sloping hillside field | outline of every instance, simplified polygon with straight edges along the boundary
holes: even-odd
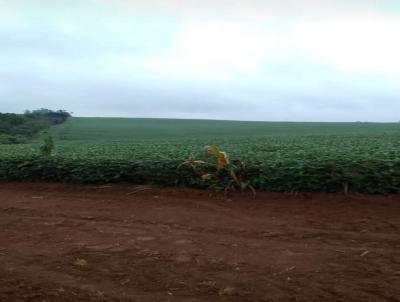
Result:
[[[53,127],[50,131],[55,140],[56,150],[52,157],[39,156],[40,141],[22,145],[0,145],[0,179],[11,181],[48,181],[90,183],[131,182],[137,184],[148,184],[201,187],[205,184],[187,167],[179,165],[192,153],[200,155],[204,145],[215,145],[229,154],[232,160],[239,159],[245,161],[247,168],[246,179],[257,189],[288,192],[308,191],[341,192],[345,190],[368,193],[400,193],[400,124],[352,123],[310,123],[254,122],[154,119],[89,118],[72,118],[64,124]]]

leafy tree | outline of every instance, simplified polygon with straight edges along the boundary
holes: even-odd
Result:
[[[24,142],[29,138],[33,137],[39,132],[50,127],[52,125],[64,123],[72,114],[64,110],[59,110],[55,111],[43,108],[31,111],[27,110],[22,114],[4,113],[0,113],[0,144],[12,144]]]

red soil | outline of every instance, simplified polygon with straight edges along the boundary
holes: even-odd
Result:
[[[249,301],[400,301],[400,196],[374,196],[319,194],[287,194],[261,193],[254,199],[249,195],[236,195],[227,200],[220,196],[209,196],[209,192],[184,189],[137,188],[126,185],[96,186],[82,186],[55,184],[26,184],[0,183],[0,301]]]

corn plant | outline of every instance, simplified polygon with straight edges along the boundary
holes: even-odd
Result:
[[[192,155],[190,155],[188,159],[183,164],[192,168],[199,177],[203,180],[214,180],[214,184],[225,182],[224,183],[224,191],[226,196],[229,191],[234,191],[239,188],[242,193],[247,189],[251,190],[254,195],[256,195],[255,189],[248,183],[244,179],[246,168],[244,161],[231,162],[226,152],[221,151],[215,146],[207,146],[204,147],[204,159],[199,159]],[[227,181],[224,182],[224,179],[222,172],[227,172],[229,177]]]
[[[43,138],[43,143],[40,147],[40,154],[45,157],[48,157],[52,155],[54,148],[54,141],[52,137],[53,136],[47,135]]]

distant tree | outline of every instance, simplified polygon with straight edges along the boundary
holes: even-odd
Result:
[[[68,119],[70,116],[71,118],[71,113],[68,112],[64,110],[59,110],[55,111],[44,108],[43,108],[31,111],[27,111],[25,112],[25,116],[34,118],[37,117],[42,117],[48,119],[54,124],[58,124],[62,123]]]
[[[55,111],[44,108],[33,110],[34,111],[26,110],[24,114],[4,113],[0,113],[0,144],[9,143],[9,144],[25,142],[27,138],[31,138],[39,132],[53,125],[65,122],[72,114],[64,110],[59,110]]]

